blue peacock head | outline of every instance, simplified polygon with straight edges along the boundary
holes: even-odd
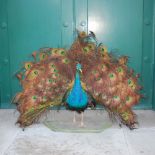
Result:
[[[82,65],[79,63],[77,63],[76,68],[76,70],[80,72],[81,74],[82,72]]]

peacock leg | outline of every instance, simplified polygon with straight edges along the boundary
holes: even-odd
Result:
[[[81,116],[81,118],[80,127],[84,127],[85,126],[84,123],[84,113],[82,111]]]
[[[76,116],[75,118],[76,112],[74,110],[73,122],[74,123],[76,123]]]

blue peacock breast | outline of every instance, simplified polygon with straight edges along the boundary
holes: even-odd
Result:
[[[66,101],[69,106],[73,108],[82,108],[87,106],[88,102],[88,96],[87,94],[82,87],[81,84],[79,73],[76,73],[76,75],[73,87],[69,93],[69,94]]]

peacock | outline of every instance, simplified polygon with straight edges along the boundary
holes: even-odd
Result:
[[[19,111],[20,115],[17,121],[21,127],[25,128],[25,127],[37,122],[41,115],[48,111],[51,107],[58,106],[65,106],[66,109],[81,113],[82,117],[80,126],[84,126],[83,119],[83,112],[89,107],[94,109],[98,104],[103,106],[105,110],[109,113],[110,118],[119,120],[119,124],[123,124],[132,129],[134,129],[137,122],[136,116],[132,109],[133,106],[138,103],[144,97],[141,93],[142,88],[139,84],[139,79],[140,75],[135,73],[134,70],[128,67],[128,56],[119,56],[119,57],[108,51],[107,47],[102,43],[98,43],[95,35],[92,31],[88,34],[85,32],[78,32],[77,37],[69,49],[59,48],[42,48],[37,52],[33,52],[32,54],[34,61],[25,62],[23,66],[16,75],[22,87],[22,91],[17,93],[13,99],[13,103],[17,104],[17,110]],[[75,116],[73,121],[75,122]]]

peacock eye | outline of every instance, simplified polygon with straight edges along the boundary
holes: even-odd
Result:
[[[85,47],[84,50],[85,53],[89,52],[89,48],[87,47]]]
[[[61,55],[64,55],[65,53],[65,51],[61,51]]]
[[[128,82],[129,85],[133,82],[129,79]]]
[[[52,52],[56,54],[57,53],[57,49],[56,49]]]
[[[107,51],[107,47],[102,45],[101,47],[100,45],[100,50],[101,54],[102,54],[109,52]],[[103,56],[104,56],[104,55],[103,54]]]
[[[96,74],[98,72],[95,70],[91,72],[94,74]]]
[[[40,60],[44,60],[46,56],[46,54],[44,53],[40,53]]]
[[[58,72],[55,68],[54,71],[54,72]]]
[[[114,96],[114,99],[118,99],[118,96]]]
[[[37,99],[37,96],[32,96],[32,99],[35,100]]]
[[[134,84],[130,86],[132,87],[131,88],[134,90],[136,89],[136,85]]]
[[[129,101],[130,99],[130,97],[128,95],[126,98],[126,101]]]
[[[26,63],[25,64],[25,69],[28,70],[32,67],[32,63],[30,62]]]
[[[49,79],[49,82],[52,83],[54,81],[51,79]]]
[[[114,74],[110,73],[109,76],[111,78],[115,77],[114,76]]]
[[[131,96],[127,96],[126,99],[127,102],[132,101],[132,97]]]
[[[55,65],[53,64],[49,65],[53,68],[55,68]]]
[[[105,67],[104,63],[101,67],[102,67],[103,70]]]
[[[34,71],[34,74],[37,75],[38,75],[38,71]]]
[[[91,44],[88,45],[89,49],[94,49],[94,46]]]
[[[120,66],[117,70],[118,72],[122,72],[123,70]]]
[[[104,48],[102,46],[101,51],[104,52]]]
[[[70,60],[66,59],[61,60],[64,62],[62,63],[68,64],[70,62],[68,61]]]

